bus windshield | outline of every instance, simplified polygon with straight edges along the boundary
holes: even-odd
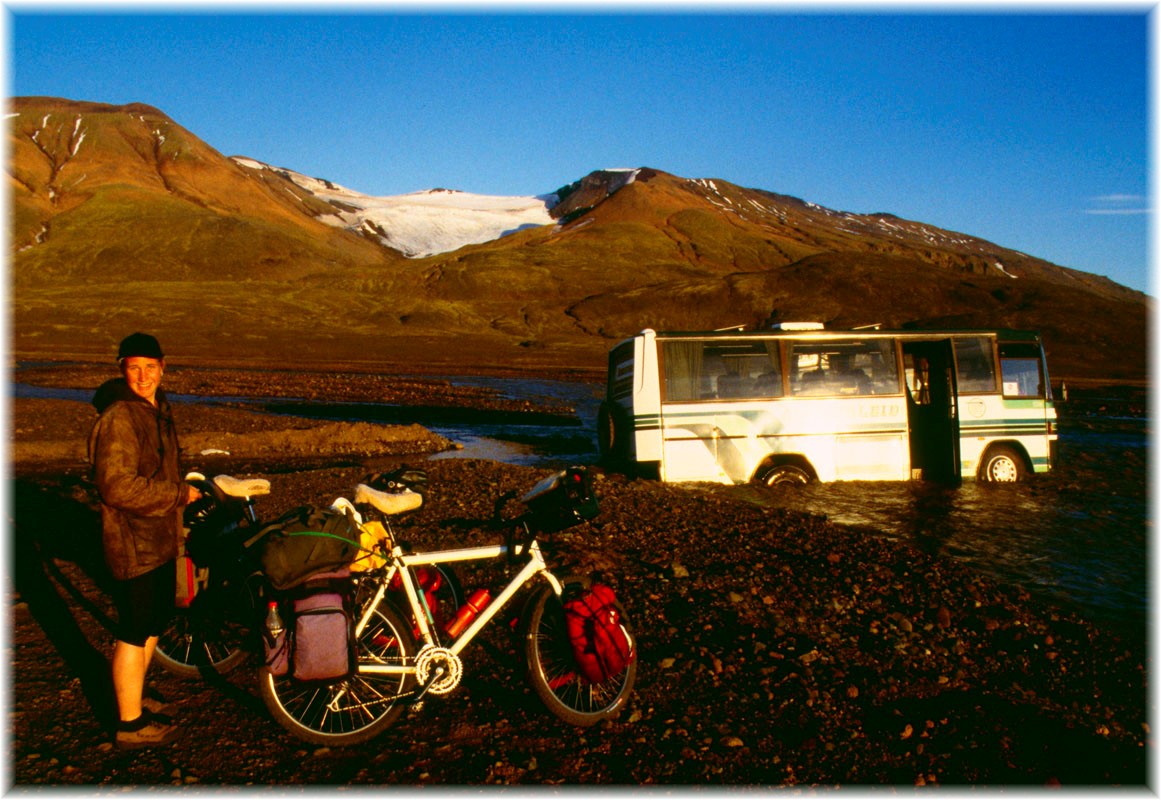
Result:
[[[1004,397],[1025,398],[1043,398],[1045,394],[1040,365],[1040,350],[1037,345],[1024,343],[1000,343],[1000,358],[1003,392]]]

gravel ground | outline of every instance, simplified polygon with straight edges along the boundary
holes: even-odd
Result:
[[[635,698],[619,719],[582,731],[551,718],[524,684],[518,650],[503,624],[465,655],[465,681],[452,695],[433,699],[372,742],[348,749],[319,748],[292,738],[270,719],[257,696],[253,662],[215,683],[180,680],[155,667],[150,683],[180,704],[184,737],[173,746],[125,754],[112,748],[108,728],[109,603],[104,591],[93,498],[76,461],[15,459],[12,485],[14,550],[10,632],[10,782],[18,787],[157,785],[412,785],[561,784],[762,786],[1148,786],[1151,754],[1145,642],[1107,630],[912,547],[797,512],[756,508],[717,486],[658,484],[594,470],[602,513],[592,522],[555,537],[550,562],[565,571],[600,572],[615,588],[639,634],[640,664]],[[424,463],[432,481],[427,505],[398,523],[397,534],[417,546],[449,547],[492,540],[482,525],[499,493],[529,488],[546,470],[447,458]],[[325,451],[304,440],[293,468],[255,461],[236,474],[269,476],[275,491],[261,502],[265,517],[305,502],[329,503],[379,464]],[[66,420],[91,422],[91,410],[62,401],[31,410],[18,400],[13,413],[14,443],[68,441]],[[465,586],[493,585],[502,577],[493,570],[462,570]],[[230,431],[278,434],[268,420],[231,420]]]

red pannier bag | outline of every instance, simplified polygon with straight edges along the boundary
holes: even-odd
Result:
[[[635,656],[633,644],[620,622],[620,614],[615,603],[615,596],[611,588],[604,584],[596,583],[590,589],[574,599],[567,601],[564,606],[567,635],[572,646],[578,669],[583,678],[592,683],[599,683],[621,673]]]

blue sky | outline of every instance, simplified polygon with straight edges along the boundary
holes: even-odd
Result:
[[[110,103],[144,102],[157,107],[225,155],[244,155],[380,196],[441,187],[486,194],[541,195],[599,168],[649,166],[686,177],[712,178],[786,194],[847,212],[888,212],[975,236],[1145,291],[1149,288],[1149,39],[1152,23],[1147,6],[1107,6],[1111,11],[1026,6],[1027,14],[999,7],[795,8],[777,6],[681,7],[673,14],[642,7],[506,7],[349,6],[342,12],[311,12],[313,7],[195,6],[61,7],[9,4],[9,95],[45,95]]]

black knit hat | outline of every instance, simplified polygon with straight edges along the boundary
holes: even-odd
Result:
[[[160,344],[154,336],[138,332],[125,337],[120,344],[118,354],[118,361],[130,357],[146,357],[160,360],[164,358]]]

